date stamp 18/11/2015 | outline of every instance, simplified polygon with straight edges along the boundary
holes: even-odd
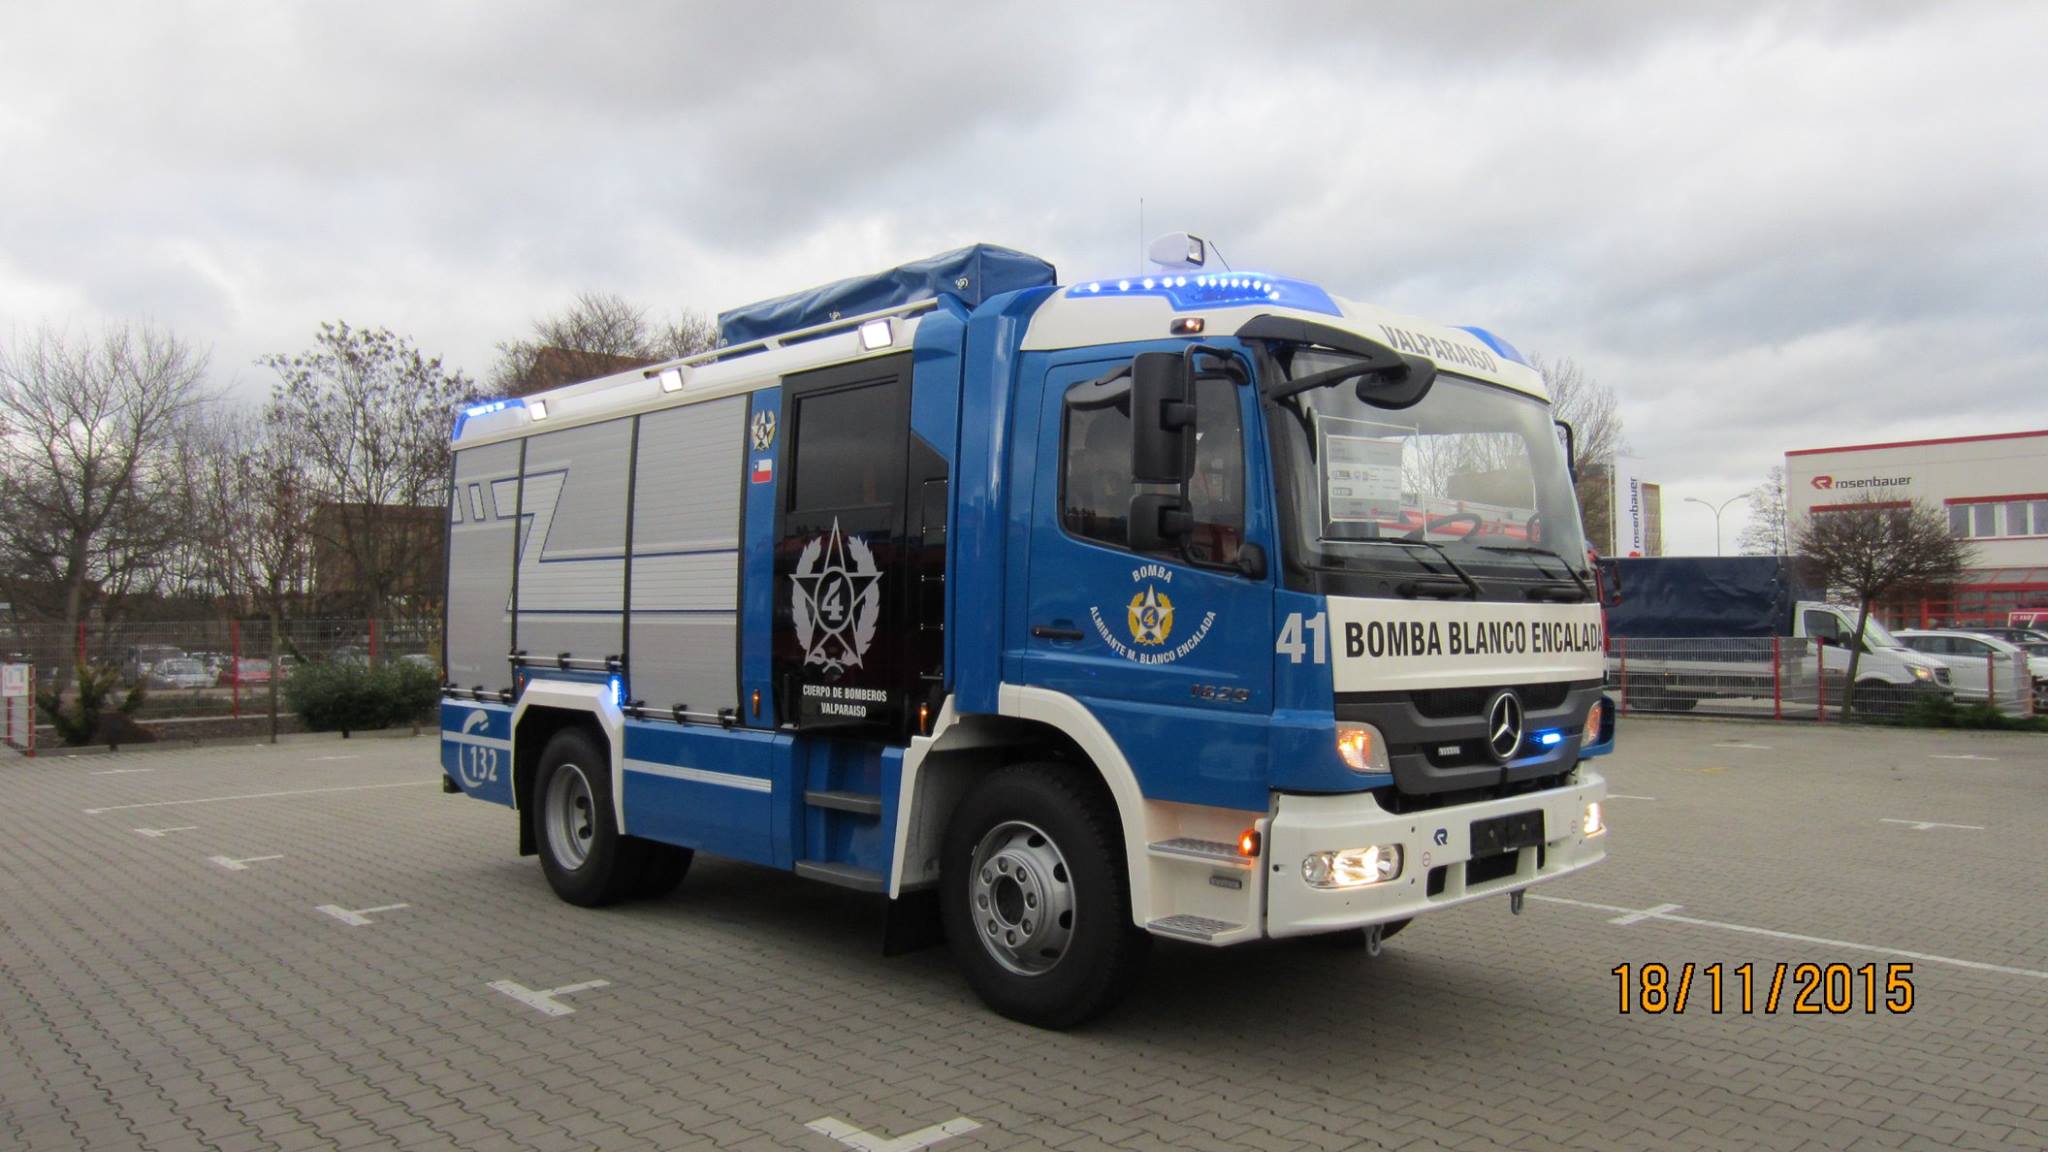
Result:
[[[1652,962],[1638,965],[1619,964],[1609,973],[1618,980],[1620,1014],[1678,1014],[1702,1006],[1709,1014],[1748,1014],[1842,1015],[1858,1012],[1874,1015],[1881,1011],[1896,1015],[1911,1012],[1915,1002],[1911,963],[1822,964],[1813,962],[1739,965]]]

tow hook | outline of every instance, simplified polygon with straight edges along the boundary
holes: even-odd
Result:
[[[1510,893],[1510,907],[1512,915],[1521,915],[1524,909],[1526,890],[1515,890]]]
[[[1377,957],[1381,954],[1383,937],[1383,925],[1376,924],[1365,927],[1365,947],[1368,957]]]

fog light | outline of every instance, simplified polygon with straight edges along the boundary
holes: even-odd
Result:
[[[1305,882],[1316,888],[1353,888],[1386,882],[1398,878],[1401,873],[1403,861],[1402,849],[1399,845],[1376,846],[1344,850],[1316,852],[1305,857],[1302,866],[1302,875]]]
[[[1604,700],[1596,700],[1590,708],[1585,725],[1584,736],[1584,743],[1598,743],[1601,738],[1601,731],[1604,718]]]
[[[1595,801],[1586,805],[1583,828],[1586,836],[1591,837],[1601,835],[1607,830],[1604,821],[1604,817],[1601,802]]]
[[[1384,739],[1379,731],[1371,725],[1341,725],[1336,730],[1336,747],[1341,760],[1353,771],[1364,773],[1387,773],[1390,769]]]

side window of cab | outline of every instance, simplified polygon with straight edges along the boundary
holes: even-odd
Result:
[[[1141,494],[1173,492],[1171,486],[1136,483],[1131,477],[1132,443],[1127,381],[1079,383],[1066,392],[1063,415],[1060,486],[1061,523],[1070,534],[1116,548],[1129,548],[1128,517],[1132,499]],[[1197,381],[1196,452],[1188,492],[1195,529],[1184,554],[1160,552],[1160,556],[1213,567],[1237,564],[1244,538],[1246,478],[1243,434],[1236,386],[1225,380]]]

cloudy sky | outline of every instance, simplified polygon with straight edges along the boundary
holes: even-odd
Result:
[[[1571,357],[1621,396],[1629,442],[1665,490],[1671,550],[1712,550],[1711,516],[1682,497],[1724,498],[1750,487],[1788,448],[2048,426],[2048,76],[2048,4],[1161,4],[536,4],[13,3],[0,8],[0,333],[31,326],[151,318],[210,348],[222,383],[253,398],[270,384],[254,357],[304,348],[321,319],[388,326],[481,376],[496,344],[583,289],[617,290],[657,311],[718,309],[984,239],[1044,255],[1070,280],[1139,269],[1139,199],[1148,230],[1205,233],[1234,265],[1312,278],[1342,295],[1499,332],[1527,351]]]

